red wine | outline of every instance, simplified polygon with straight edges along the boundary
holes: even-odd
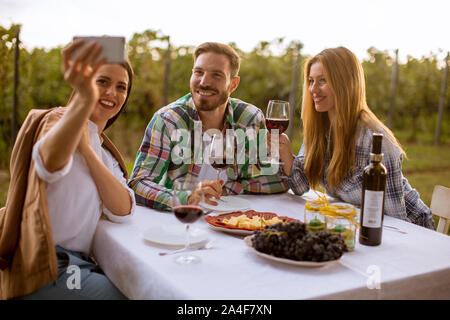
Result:
[[[384,165],[381,163],[383,156],[381,149],[383,134],[373,133],[373,140],[372,151],[370,155],[370,164],[364,168],[363,176],[362,195],[361,216],[360,221],[361,225],[359,241],[362,245],[376,246],[381,244],[382,234],[382,229],[384,214],[384,205],[387,171]]]
[[[183,205],[172,208],[175,214],[175,215],[181,222],[186,223],[190,223],[194,222],[203,215],[203,209],[200,207],[193,205]]]
[[[289,125],[289,119],[271,118],[266,118],[267,128],[268,129],[278,129],[280,134],[287,130],[287,129]]]

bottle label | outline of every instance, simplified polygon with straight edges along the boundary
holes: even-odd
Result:
[[[362,224],[364,227],[375,228],[380,228],[382,221],[382,215],[383,201],[384,191],[374,191],[366,190],[364,200],[364,211]]]

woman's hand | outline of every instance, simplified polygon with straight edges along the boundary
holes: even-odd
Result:
[[[76,40],[62,51],[63,65],[63,72],[65,80],[70,83],[73,88],[80,99],[87,102],[95,103],[99,97],[98,89],[94,82],[94,76],[98,69],[103,65],[105,60],[103,58],[97,61],[102,48],[99,44],[93,42],[83,46],[84,41],[80,40]],[[80,49],[74,54],[74,58],[72,55],[76,49]]]
[[[280,160],[283,164],[282,166],[284,173],[288,176],[290,175],[294,158],[291,148],[291,146],[289,138],[286,134],[283,133],[278,136],[279,144],[279,154]],[[267,134],[268,148],[270,148],[271,144],[271,135],[269,131]]]
[[[280,158],[283,163],[283,168],[282,166],[284,173],[288,176],[290,176],[293,163],[294,159],[289,138],[286,134],[285,135],[284,133],[280,135],[279,140],[279,146]]]
[[[203,200],[204,202],[210,204],[214,205],[218,205],[218,203],[210,199],[214,198],[219,199],[222,194],[222,186],[224,182],[223,180],[204,180],[192,193],[188,199],[188,204],[197,204]],[[202,198],[203,195],[203,199]]]
[[[80,138],[83,133],[84,126],[91,115],[99,98],[99,94],[98,89],[94,82],[94,78],[95,74],[104,62],[103,58],[97,62],[102,47],[93,42],[82,47],[83,41],[79,40],[71,44],[62,51],[64,77],[71,85],[74,88],[75,96],[70,102],[66,110],[59,121],[50,129],[40,146],[39,151],[45,168],[50,172],[54,172],[61,169],[67,164],[80,142]],[[78,48],[78,52],[73,52]]]

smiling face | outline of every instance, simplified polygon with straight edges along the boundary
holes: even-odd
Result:
[[[308,79],[309,83],[309,91],[313,99],[315,110],[318,112],[327,112],[330,117],[330,113],[334,113],[335,103],[335,99],[334,94],[332,90],[329,86],[326,79],[322,64],[321,62],[316,62],[311,65]]]
[[[211,111],[220,107],[224,108],[231,93],[236,89],[239,82],[239,77],[231,77],[230,62],[226,55],[212,52],[206,52],[199,55],[195,61],[190,82],[190,89],[195,105],[199,111]]]
[[[116,64],[104,64],[98,71],[95,77],[95,83],[99,91],[99,98],[92,114],[90,120],[97,124],[99,128],[103,129],[107,121],[116,115],[120,110],[126,99],[129,80],[128,74],[126,70],[123,66]]]

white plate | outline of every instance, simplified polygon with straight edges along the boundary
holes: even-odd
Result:
[[[237,229],[233,229],[220,227],[212,225],[208,223],[208,226],[213,229],[217,231],[220,231],[232,234],[241,235],[252,235],[254,231]]]
[[[332,264],[333,264],[341,259],[321,262],[305,261],[299,261],[283,258],[276,257],[271,255],[260,252],[253,248],[251,238],[252,240],[253,235],[244,238],[244,241],[251,250],[261,257],[271,260],[276,261],[287,264],[304,267],[321,267]]]
[[[152,227],[144,231],[143,235],[144,239],[152,243],[168,246],[184,247],[186,239],[186,234],[185,225],[179,224],[181,225],[156,226]],[[198,244],[208,240],[207,233],[203,230],[196,228],[191,227],[189,231],[190,233],[190,244]]]
[[[203,207],[204,209],[211,210],[215,212],[221,212],[221,213],[237,211],[242,211],[251,209],[251,202],[245,199],[241,198],[237,196],[224,196],[219,199],[212,199],[219,204],[216,206],[202,202],[199,205]]]

